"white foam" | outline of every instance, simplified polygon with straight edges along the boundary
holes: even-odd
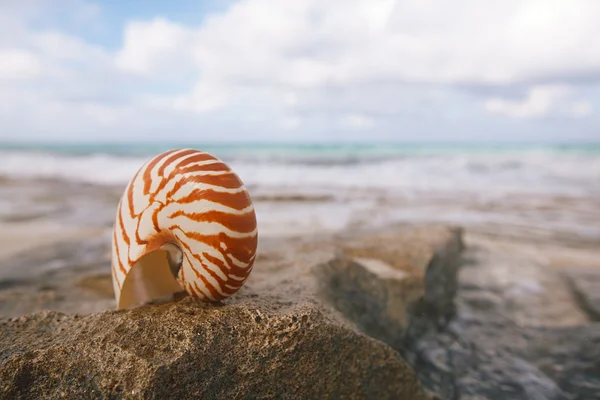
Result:
[[[306,187],[319,188],[370,189],[400,190],[406,193],[428,191],[451,192],[468,192],[481,196],[514,193],[539,193],[577,195],[600,194],[600,157],[563,154],[559,155],[542,153],[531,154],[462,154],[439,156],[415,156],[394,160],[359,164],[319,166],[303,165],[282,165],[246,163],[236,163],[232,165],[247,184],[259,186],[286,187]]]
[[[600,196],[600,156],[596,154],[539,152],[473,154],[465,153],[430,155],[413,155],[385,161],[374,161],[350,164],[288,164],[258,159],[251,161],[235,161],[229,163],[247,186],[284,189],[328,191],[333,194],[340,190],[372,190],[399,191],[406,195],[423,192],[460,193],[493,198],[499,194],[505,195],[513,193],[539,193],[590,196]],[[141,165],[147,161],[149,157],[131,156],[114,156],[102,154],[82,155],[60,155],[45,153],[0,151],[0,175],[25,178],[55,178],[99,184],[110,184],[125,185]]]
[[[476,226],[483,224],[543,235],[556,233],[562,236],[596,240],[600,238],[598,203],[600,199],[600,154],[534,151],[515,153],[449,153],[434,155],[407,155],[390,159],[357,163],[286,163],[265,157],[236,159],[229,163],[250,190],[252,196],[263,200],[255,202],[261,237],[331,232],[362,227],[384,225],[394,221],[413,222],[445,222]],[[150,156],[116,156],[103,154],[81,155],[61,155],[46,153],[0,151],[0,176],[26,179],[53,178],[104,185],[118,185],[124,187]],[[38,185],[24,185],[17,190],[9,185],[0,185],[0,215],[47,213],[59,205],[37,201]],[[82,204],[77,203],[70,215],[71,220],[89,221],[91,207],[99,207],[101,203]],[[304,196],[303,201],[278,201],[277,196]]]
[[[102,154],[83,155],[79,156],[71,155],[61,155],[31,152],[1,152],[0,175],[19,178],[45,178],[71,180],[99,184],[126,184],[134,175],[137,170],[147,161],[148,157],[119,157]]]

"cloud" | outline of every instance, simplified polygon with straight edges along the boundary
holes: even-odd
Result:
[[[146,75],[165,73],[180,69],[185,62],[190,63],[188,51],[186,47],[191,38],[191,32],[186,28],[170,22],[161,17],[149,22],[141,21],[130,22],[125,29],[123,47],[115,55],[115,65],[124,71]]]
[[[0,80],[7,79],[26,79],[35,77],[40,73],[41,67],[38,59],[33,53],[22,50],[4,49],[0,51]]]
[[[342,126],[347,128],[354,129],[367,129],[373,126],[374,122],[373,119],[367,117],[362,115],[356,114],[346,115],[346,116],[342,117],[340,122]]]
[[[161,20],[130,24],[126,31],[126,43],[119,57],[137,61],[149,68],[169,57],[187,56],[191,52],[198,68],[209,79],[219,79],[241,83],[275,84],[301,88],[329,85],[343,85],[385,80],[451,84],[464,82],[492,84],[518,83],[541,79],[564,78],[600,68],[600,52],[581,44],[600,34],[600,27],[595,23],[600,15],[600,3],[593,0],[568,2],[540,0],[518,1],[514,0],[485,2],[465,0],[444,4],[432,1],[354,0],[275,2],[267,0],[243,0],[234,4],[227,12],[210,17],[199,27],[187,28]]]
[[[439,131],[438,126],[449,126],[472,137],[495,121],[490,114],[510,119],[543,121],[543,117],[594,117],[600,97],[600,49],[593,39],[600,36],[600,2],[593,0],[566,1],[552,0],[458,0],[450,3],[427,0],[347,0],[315,1],[239,0],[193,24],[185,24],[159,15],[149,20],[131,14],[119,35],[122,39],[116,49],[86,38],[84,26],[101,26],[109,17],[102,12],[104,4],[78,0],[32,0],[0,5],[0,63],[0,98],[11,102],[0,107],[0,130],[37,137],[51,131],[63,136],[80,138],[84,132],[93,137],[120,138],[126,135],[147,139],[168,129],[185,136],[201,130],[225,132],[232,137],[255,135],[319,137],[323,135],[360,137],[368,129],[376,137],[421,137],[424,130],[435,129],[438,135],[460,134]],[[74,17],[66,21],[59,6],[68,7]],[[581,89],[581,77],[587,78],[588,90]],[[551,129],[549,125],[538,125],[539,130]]]
[[[532,87],[528,92],[526,97],[521,100],[512,100],[500,98],[492,98],[487,100],[484,105],[486,110],[491,113],[517,118],[531,118],[548,116],[559,111],[575,117],[582,117],[591,113],[591,105],[585,101],[574,101],[567,98],[571,92],[567,86],[563,85],[542,85]]]
[[[592,112],[592,107],[590,103],[586,101],[578,101],[574,103],[573,103],[570,110],[572,114],[573,115],[577,117],[582,117],[590,115]]]
[[[539,86],[531,88],[526,97],[521,100],[508,100],[500,98],[493,98],[486,101],[485,106],[486,110],[493,113],[519,118],[524,118],[544,116],[550,112],[557,101],[566,94],[567,88],[563,86]]]
[[[301,118],[297,117],[298,116],[294,116],[292,117],[285,117],[282,122],[282,125],[283,129],[288,130],[295,130],[299,128],[301,126],[302,122]]]
[[[318,92],[324,99],[334,87],[347,91],[368,91],[364,86],[383,82],[404,92],[406,84],[424,85],[422,97],[427,97],[427,86],[487,85],[492,88],[504,85],[529,85],[547,81],[546,86],[567,85],[568,78],[600,69],[600,51],[594,52],[582,43],[600,33],[595,17],[600,15],[600,3],[592,1],[569,2],[523,1],[482,2],[465,0],[446,5],[431,1],[412,1],[376,0],[371,2],[351,0],[276,2],[264,0],[242,0],[223,13],[211,16],[199,27],[186,27],[160,19],[128,25],[125,45],[118,55],[121,67],[133,71],[169,71],[173,74],[183,74],[192,62],[200,77],[187,94],[179,94],[172,104],[177,109],[204,113],[231,106],[233,100],[246,101],[247,87],[274,91],[272,98],[266,100],[267,107],[277,108],[282,95],[293,92],[295,103]],[[554,109],[550,106],[561,92],[538,85],[533,88],[528,98],[520,102],[494,98],[485,103],[488,111],[506,116],[523,117],[546,115]],[[365,96],[354,103],[354,108],[341,112],[360,114],[378,104],[377,99]],[[161,68],[166,59],[171,61],[170,68]],[[340,126],[356,126],[345,121]],[[316,113],[321,102],[317,101],[314,108]]]

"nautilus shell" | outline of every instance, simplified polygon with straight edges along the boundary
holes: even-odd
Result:
[[[112,250],[112,276],[117,308],[122,309],[169,297],[184,291],[191,296],[204,301],[220,301],[235,293],[245,282],[253,267],[258,240],[256,216],[250,196],[237,174],[225,163],[208,153],[192,149],[175,149],[158,155],[145,163],[127,185],[119,203],[113,229]]]

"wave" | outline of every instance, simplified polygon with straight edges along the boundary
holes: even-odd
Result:
[[[406,153],[396,154],[372,151],[367,157],[345,152],[304,152],[299,155],[288,155],[275,151],[256,151],[239,149],[235,151],[212,152],[231,164],[247,186],[282,188],[324,188],[334,192],[341,189],[382,190],[397,190],[405,192],[434,191],[488,194],[504,194],[518,192],[538,192],[569,195],[600,195],[600,154],[593,152],[564,152],[537,150],[522,152],[470,151]],[[60,179],[104,185],[124,185],[151,155],[145,154],[110,154],[106,152],[59,152],[20,150],[2,150],[0,154],[0,176],[7,178],[38,179]]]

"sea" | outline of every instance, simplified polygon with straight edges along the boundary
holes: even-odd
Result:
[[[132,144],[41,145],[23,144],[0,144],[0,176],[30,178],[55,178],[101,184],[125,184],[147,159],[163,151],[173,148],[195,148],[209,152],[227,162],[238,172],[245,184],[267,187],[306,187],[321,188],[396,189],[413,192],[426,190],[501,193],[518,192],[536,192],[571,195],[600,195],[600,144],[574,145],[501,145],[493,146],[471,145],[411,145],[377,144],[325,145],[277,145],[273,144],[221,145],[173,143],[148,145]]]
[[[375,225],[392,221],[423,220],[446,221],[463,224],[484,222],[533,226],[542,229],[557,227],[565,231],[600,239],[600,187],[600,143],[561,145],[398,144],[394,143],[348,144],[228,144],[176,143],[155,144],[29,144],[8,143],[0,144],[0,178],[33,180],[50,179],[110,186],[124,186],[142,164],[154,155],[171,148],[194,148],[209,152],[227,162],[237,173],[253,195],[266,205],[256,207],[264,226],[272,230],[294,228],[294,232],[313,229],[337,230],[365,224]],[[292,206],[277,200],[278,196],[298,199]]]

